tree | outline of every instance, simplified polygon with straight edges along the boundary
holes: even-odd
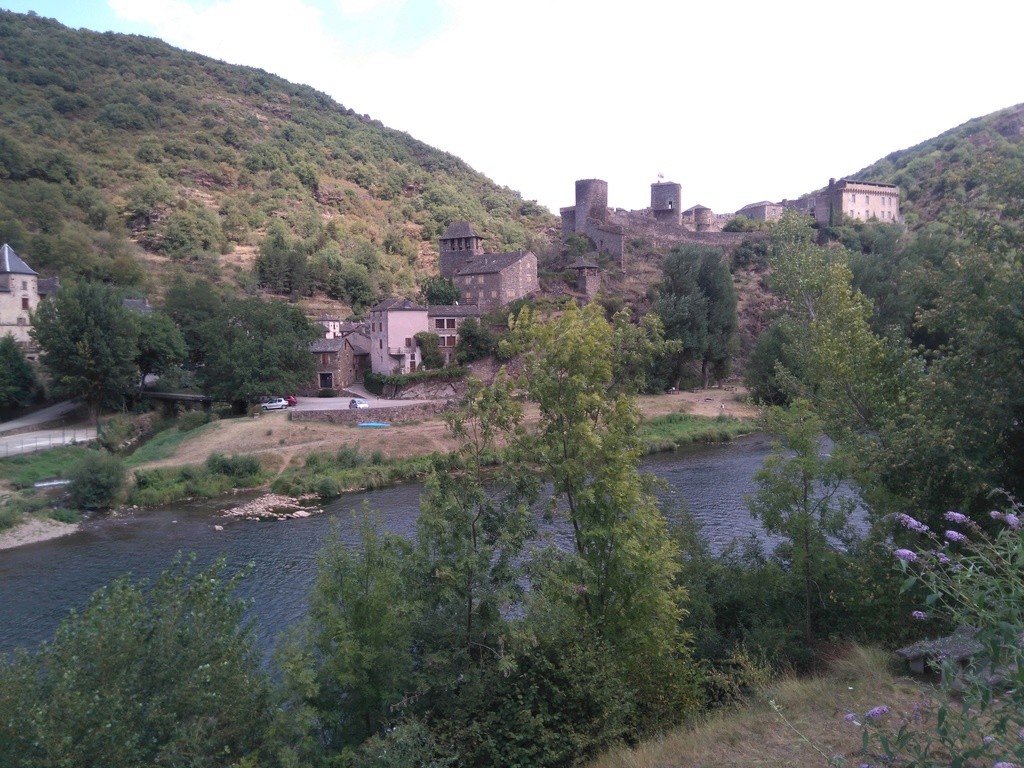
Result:
[[[428,305],[441,305],[445,306],[457,304],[461,297],[460,289],[450,280],[440,277],[431,276],[425,279],[422,283],[420,289],[421,300]]]
[[[188,350],[188,361],[194,367],[200,366],[204,360],[203,338],[201,332],[204,323],[220,315],[224,306],[224,301],[212,284],[200,278],[190,279],[179,274],[169,288],[165,297],[164,310],[172,319],[181,332]]]
[[[28,405],[36,401],[41,393],[41,387],[32,368],[21,349],[11,335],[0,338],[0,411],[10,408],[16,408]]]
[[[776,407],[769,409],[762,422],[765,431],[778,437],[773,452],[754,476],[759,488],[749,502],[752,515],[761,521],[767,532],[784,537],[787,541],[783,556],[802,583],[804,640],[809,645],[814,637],[814,596],[824,591],[820,580],[825,562],[832,550],[828,540],[844,533],[854,506],[853,499],[840,493],[849,468],[839,454],[823,455],[821,446],[822,424],[805,402],[797,400],[787,409]]]
[[[115,503],[125,484],[125,469],[121,459],[101,451],[90,451],[68,471],[70,501],[74,507],[84,509],[107,509]]]
[[[653,292],[652,310],[659,315],[664,325],[666,338],[682,342],[682,353],[671,375],[678,382],[681,366],[689,362],[699,362],[702,385],[707,386],[711,375],[720,380],[729,374],[732,356],[737,350],[737,300],[728,266],[720,249],[701,246],[676,246],[663,263],[663,279]]]
[[[469,317],[464,320],[459,329],[459,336],[455,350],[455,359],[460,365],[476,361],[494,354],[497,347],[497,340],[489,328],[473,317]]]
[[[573,550],[569,557],[549,552],[544,566],[536,566],[531,615],[543,623],[577,627],[577,634],[591,634],[608,643],[612,663],[632,680],[638,717],[652,723],[665,723],[695,705],[690,668],[680,628],[686,592],[677,583],[680,554],[648,481],[637,469],[642,450],[636,434],[638,415],[633,398],[614,391],[616,368],[614,332],[594,302],[580,310],[573,302],[557,317],[542,322],[526,308],[511,322],[512,338],[503,346],[520,354],[524,369],[519,384],[539,408],[537,429],[518,442],[519,448],[552,487],[548,513],[565,515],[573,531]]]
[[[161,312],[152,312],[135,315],[135,319],[139,330],[137,365],[140,377],[140,385],[144,386],[147,375],[161,375],[185,360],[188,352],[183,335],[168,315]]]
[[[309,344],[320,335],[298,308],[279,302],[254,299],[228,301],[221,314],[204,322],[200,329],[206,363],[198,372],[204,391],[222,400],[238,403],[255,403],[260,397],[295,390],[312,381],[315,368],[313,355],[309,351]]]
[[[282,745],[275,740],[277,714],[270,677],[263,668],[251,630],[242,622],[246,606],[233,597],[239,577],[224,579],[224,562],[192,575],[191,562],[178,560],[150,586],[122,578],[94,594],[84,610],[65,619],[51,643],[43,644],[36,653],[18,652],[11,660],[0,660],[0,750],[9,765],[20,768],[109,766],[115,768],[144,765],[193,765],[224,766],[239,765],[239,759],[270,760]]]
[[[299,629],[282,647],[279,658],[288,688],[312,717],[316,737],[329,751],[355,746],[381,730],[381,725],[395,719],[387,709],[412,687],[413,606],[406,574],[409,545],[403,538],[380,533],[369,513],[362,518],[360,544],[355,548],[342,540],[337,527],[319,554],[316,580],[311,593],[309,614]]]
[[[440,350],[440,337],[435,333],[427,331],[423,331],[415,334],[415,341],[420,351],[422,367],[426,369],[439,369],[444,367],[444,357]]]
[[[601,635],[630,653],[643,651],[672,652],[678,650],[677,624],[684,595],[673,586],[677,553],[656,503],[637,467],[641,453],[635,430],[639,419],[634,401],[627,396],[610,394],[614,382],[613,331],[595,303],[581,310],[571,303],[560,317],[541,322],[526,308],[514,319],[512,343],[521,354],[524,367],[521,385],[541,411],[536,431],[524,447],[553,486],[552,511],[562,505],[573,532],[574,558],[566,562],[563,574],[574,586],[571,600],[584,610]]]
[[[101,408],[107,406],[120,407],[136,379],[138,349],[137,345],[138,331],[130,311],[122,306],[120,294],[114,289],[101,283],[68,283],[54,296],[41,303],[33,317],[32,337],[42,346],[42,364],[50,374],[54,389],[63,396],[84,398],[94,422],[98,419]]]

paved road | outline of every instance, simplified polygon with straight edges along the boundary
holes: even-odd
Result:
[[[75,401],[65,401],[44,408],[22,417],[6,422],[0,423],[0,434],[12,431],[59,420],[64,416],[74,411],[80,404]]]
[[[59,429],[54,429],[20,433],[16,435],[0,436],[0,458],[30,453],[68,444],[90,442],[97,438],[96,428],[92,427],[70,427]]]

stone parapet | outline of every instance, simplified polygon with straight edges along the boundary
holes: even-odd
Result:
[[[301,422],[321,422],[354,425],[365,422],[380,422],[392,424],[413,422],[433,417],[446,408],[446,402],[433,402],[409,405],[397,405],[393,407],[383,407],[364,409],[306,410],[290,412],[290,420]]]

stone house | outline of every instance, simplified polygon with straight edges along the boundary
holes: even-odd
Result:
[[[12,336],[25,352],[29,359],[35,359],[37,351],[34,340],[30,337],[31,323],[31,315],[46,296],[55,292],[58,286],[57,278],[40,279],[38,275],[6,242],[0,248],[0,336]]]
[[[503,253],[489,253],[484,250],[482,237],[475,232],[469,222],[458,221],[451,223],[440,239],[440,277],[451,280],[461,291],[463,304],[476,304],[482,313],[492,311],[510,302],[531,295],[539,290],[536,255],[529,251],[519,251]]]
[[[369,339],[366,334],[365,324],[339,322],[336,329],[325,332],[325,338],[312,342],[309,348],[316,360],[316,371],[314,384],[307,388],[305,394],[312,394],[321,389],[342,389],[362,379],[364,372],[369,366]]]
[[[739,216],[740,215],[752,220],[763,221],[776,221],[780,219],[785,209],[784,203],[773,203],[769,201],[761,201],[754,203],[748,204],[735,213]]]

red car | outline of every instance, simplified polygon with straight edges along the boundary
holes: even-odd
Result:
[[[288,407],[291,407],[297,405],[297,399],[295,395],[286,395],[284,398],[287,403]]]

